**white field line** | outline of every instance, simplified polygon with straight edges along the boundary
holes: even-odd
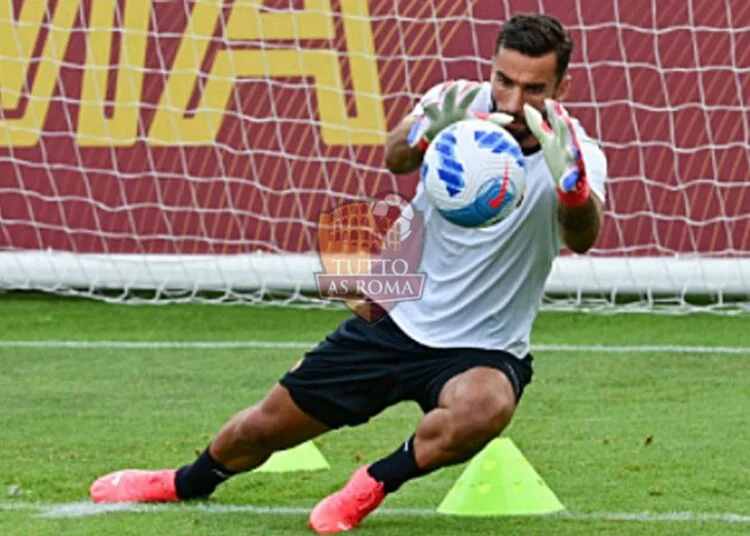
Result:
[[[233,341],[89,341],[64,340],[0,340],[0,348],[29,348],[60,349],[64,348],[79,349],[244,349],[311,349],[318,343],[312,342],[300,342],[257,340]],[[610,345],[606,344],[586,345],[552,344],[537,344],[532,346],[532,351],[579,353],[673,353],[696,354],[725,354],[750,355],[750,347],[722,346],[666,345]]]
[[[170,505],[166,504],[99,504],[83,501],[82,502],[51,504],[39,504],[23,502],[8,502],[0,503],[0,510],[25,511],[34,512],[37,517],[52,518],[75,518],[92,516],[115,512],[128,513],[154,513],[171,511],[196,513],[265,515],[274,516],[307,516],[311,508],[305,507],[259,506],[249,505],[230,505],[203,503]],[[750,515],[733,513],[671,512],[658,513],[652,512],[602,512],[580,513],[563,511],[545,516],[553,519],[580,520],[652,522],[677,522],[698,523],[709,522],[750,524]],[[437,517],[442,515],[431,509],[409,508],[383,508],[374,512],[375,515],[425,517]]]

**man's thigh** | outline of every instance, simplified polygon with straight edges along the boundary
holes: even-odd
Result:
[[[418,401],[425,413],[437,407],[445,407],[457,389],[475,390],[481,388],[492,389],[494,384],[499,388],[509,387],[517,405],[525,389],[532,380],[533,372],[532,362],[534,358],[529,354],[523,360],[503,351],[462,348],[441,350],[435,358],[443,363],[442,368],[430,376],[422,395],[422,399]],[[498,371],[493,375],[491,371]]]
[[[404,384],[403,364],[408,361],[408,354],[412,342],[386,318],[374,324],[370,324],[355,316],[344,321],[315,348],[305,354],[301,362],[280,379],[280,384],[285,387],[301,410],[333,429],[365,423],[388,407],[404,399]]]
[[[421,345],[402,332],[388,316],[372,325],[355,316],[344,321],[318,346],[306,354],[300,364],[281,378],[280,383],[287,388],[292,398],[301,410],[332,428],[362,424],[392,405],[405,400],[416,401],[425,413],[438,406],[444,386],[452,379],[476,367],[488,367],[499,370],[508,377],[517,401],[532,378],[531,355],[522,360],[506,352],[467,348],[437,349]]]

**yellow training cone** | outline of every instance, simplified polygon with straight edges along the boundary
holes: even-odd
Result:
[[[329,469],[330,465],[322,454],[312,441],[308,441],[290,449],[274,453],[263,465],[256,469],[256,471],[263,472],[278,472],[309,471],[325,469]]]
[[[545,514],[556,512],[565,508],[511,440],[506,438],[498,438],[489,443],[481,452],[474,457],[437,509],[439,513],[445,514],[471,516],[499,516]]]

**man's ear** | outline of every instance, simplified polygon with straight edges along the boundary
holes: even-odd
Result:
[[[564,100],[569,90],[572,78],[571,75],[566,73],[562,78],[556,89],[555,93],[554,98],[559,101]]]

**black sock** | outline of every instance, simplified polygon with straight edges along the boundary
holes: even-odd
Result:
[[[430,472],[420,469],[416,462],[414,450],[414,434],[409,439],[394,452],[388,456],[374,463],[369,467],[368,472],[374,479],[383,483],[385,492],[388,493],[395,491],[403,484],[409,480],[425,475]]]
[[[191,499],[208,497],[219,485],[238,472],[228,470],[216,461],[211,455],[207,447],[196,461],[191,464],[179,468],[176,473],[175,484],[177,496],[181,499]]]

